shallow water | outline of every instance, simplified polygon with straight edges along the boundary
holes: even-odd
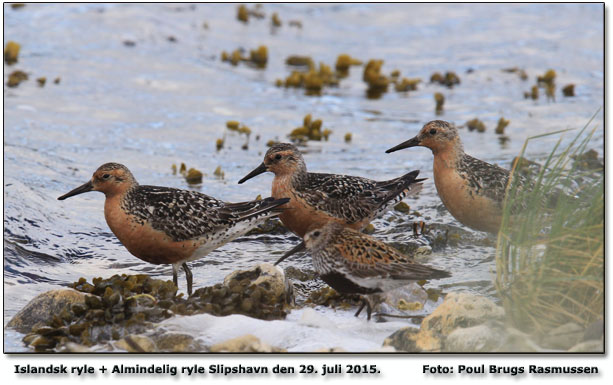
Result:
[[[310,170],[388,179],[418,168],[428,180],[418,198],[406,200],[422,217],[391,213],[375,222],[377,238],[401,243],[413,236],[408,230],[413,221],[425,220],[429,224],[445,224],[468,240],[459,247],[436,250],[425,262],[453,272],[453,278],[428,283],[445,291],[464,290],[493,297],[494,240],[460,225],[443,208],[432,182],[432,154],[422,147],[387,155],[383,151],[415,135],[424,123],[435,118],[433,92],[441,92],[447,97],[442,118],[460,125],[477,116],[489,127],[485,134],[460,130],[465,149],[471,155],[507,167],[528,136],[584,125],[603,103],[603,7],[596,4],[510,4],[431,5],[427,4],[350,5],[268,4],[262,7],[268,18],[243,24],[235,19],[236,5],[122,4],[30,4],[16,11],[5,5],[4,43],[12,39],[23,45],[17,65],[5,66],[5,79],[14,68],[26,71],[31,77],[17,88],[4,88],[4,324],[36,294],[63,286],[79,279],[143,272],[161,278],[170,278],[171,267],[150,265],[131,256],[108,229],[103,216],[103,195],[91,193],[60,202],[55,198],[88,180],[99,165],[112,160],[127,165],[141,183],[195,189],[228,201],[246,200],[270,193],[271,174],[265,174],[238,186],[237,181],[261,162],[268,139],[282,140],[309,112],[333,132],[328,142],[310,142],[304,156]],[[305,96],[302,90],[275,88],[274,81],[290,74],[284,58],[293,54],[304,54],[333,66],[339,53],[346,53],[365,61],[372,58],[384,59],[383,73],[399,69],[403,76],[423,78],[418,91],[397,94],[392,88],[378,100],[366,98],[361,67],[354,67],[338,88],[326,88],[321,97]],[[290,235],[250,236],[221,248],[193,265],[195,287],[219,283],[227,273],[262,261],[273,262],[297,240]],[[219,61],[221,50],[253,49],[262,44],[268,45],[269,61],[265,71]],[[522,96],[549,67],[557,70],[556,102],[548,102],[542,93],[539,101],[525,100]],[[171,164],[183,162],[206,173],[201,187],[190,187],[181,176],[172,175]],[[456,71],[462,83],[452,89],[427,83],[431,72]],[[246,138],[224,131],[227,120],[239,120],[253,130],[247,151],[240,149]],[[528,154],[537,159],[547,153],[557,137],[549,137],[529,147]],[[501,115],[510,120],[507,144],[500,144],[493,128]],[[591,146],[603,153],[602,111],[594,120],[599,127]],[[531,79],[524,81],[500,69],[516,66],[525,69]],[[569,83],[576,83],[576,97],[564,98],[559,89]],[[268,16],[276,11],[285,24],[273,31]],[[216,153],[215,140],[226,135],[226,146]],[[346,346],[364,351],[372,346],[361,345],[352,340]],[[212,175],[218,165],[226,172],[223,181]],[[34,79],[46,75],[48,83],[41,89]],[[303,29],[287,26],[291,19],[302,21]],[[309,260],[293,260],[296,266],[309,267]],[[349,145],[342,139],[348,131],[354,135]],[[373,339],[380,347],[381,337],[373,332]],[[132,48],[123,44],[126,39],[136,43]],[[342,312],[349,322],[351,311]]]

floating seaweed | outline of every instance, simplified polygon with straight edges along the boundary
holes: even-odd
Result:
[[[445,98],[443,94],[437,91],[434,95],[435,102],[436,104],[435,109],[435,113],[440,116],[443,112],[443,108],[445,100]]]
[[[36,79],[38,84],[40,87],[44,87],[44,86],[46,82],[46,77],[40,77]]]
[[[225,177],[225,173],[221,168],[221,166],[219,166],[215,169],[214,174],[218,179],[222,179],[222,181]]]
[[[277,27],[277,28],[282,26],[282,23],[277,13],[276,12],[272,14],[271,19],[271,23],[273,27]]]
[[[452,87],[460,83],[460,78],[455,72],[449,71],[442,75],[440,72],[436,72],[431,75],[430,80],[431,83],[436,83],[447,86],[449,88],[454,88]]]
[[[339,79],[336,73],[332,71],[331,67],[322,62],[320,63],[318,71],[316,70],[310,58],[297,56],[287,58],[286,63],[295,63],[291,65],[297,65],[298,63],[301,65],[307,64],[309,68],[307,72],[297,71],[292,71],[288,77],[284,81],[280,79],[276,79],[276,85],[295,88],[304,88],[307,95],[320,95],[323,88],[327,86],[338,86],[339,82]]]
[[[347,76],[350,68],[350,66],[354,66],[363,65],[362,61],[358,60],[359,59],[353,58],[347,54],[340,54],[337,58],[336,65],[335,63],[335,68],[339,73],[339,74],[343,76]]]
[[[575,91],[574,93],[575,85],[573,84],[568,84],[562,88],[563,95],[567,97],[571,97],[575,96]]]
[[[332,131],[328,130],[324,130],[323,133],[321,129],[323,123],[321,119],[312,120],[311,114],[307,114],[303,120],[303,126],[294,129],[289,135],[290,139],[295,142],[305,142],[309,140],[320,141],[323,139],[327,140]]]
[[[237,9],[237,20],[238,20],[244,23],[248,23],[249,17],[249,13],[246,7],[246,6],[241,4]]]
[[[222,138],[218,138],[216,141],[216,150],[219,151],[223,148],[224,144],[224,139]]]
[[[484,123],[477,118],[472,119],[466,122],[466,125],[469,131],[473,131],[476,130],[479,132],[484,132],[486,131],[486,127]]]
[[[53,82],[57,85],[58,84],[61,82],[61,78],[60,77],[56,77]]]
[[[194,168],[190,168],[185,176],[185,178],[188,184],[198,184],[202,183],[203,173],[200,171]]]
[[[19,70],[15,70],[9,75],[7,83],[7,86],[12,88],[16,87],[22,82],[28,79],[28,74],[23,71]]]
[[[501,117],[498,122],[495,131],[496,134],[500,135],[504,134],[504,131],[506,127],[510,122],[510,120],[508,120],[503,117]]]
[[[396,81],[395,84],[395,90],[398,92],[405,92],[415,90],[417,90],[417,86],[421,81],[421,79],[417,78],[410,79],[410,78],[403,77],[400,81]]]
[[[352,134],[350,133],[346,133],[344,137],[344,141],[347,143],[350,143],[352,140]]]
[[[4,51],[4,60],[6,64],[11,65],[17,62],[20,49],[20,44],[17,43],[13,41],[9,41],[8,43],[7,41]]]
[[[363,77],[363,81],[367,83],[368,87],[366,92],[368,98],[379,98],[383,93],[387,92],[388,87],[390,82],[389,78],[381,73],[381,68],[384,62],[383,60],[370,59],[364,68]]]
[[[243,51],[241,49],[237,49],[229,53],[225,51],[222,51],[221,56],[221,61],[228,62],[234,66],[236,66],[241,62],[245,62],[250,65],[256,68],[262,69],[266,67],[268,59],[268,54],[266,45],[262,45],[254,50],[250,50],[250,54],[248,58],[242,55]]]
[[[292,55],[288,57],[287,57],[285,61],[286,65],[297,66],[305,66],[309,68],[314,68],[314,62],[311,57],[308,56]]]

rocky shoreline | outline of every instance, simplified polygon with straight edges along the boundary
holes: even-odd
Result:
[[[24,334],[23,343],[36,353],[53,351],[81,353],[108,352],[287,352],[287,347],[268,344],[254,333],[247,333],[208,345],[192,333],[172,330],[165,321],[185,317],[179,322],[189,322],[190,317],[222,317],[240,315],[265,321],[284,320],[290,312],[311,307],[324,306],[347,310],[356,306],[357,298],[343,298],[327,287],[312,291],[310,297],[296,305],[294,284],[297,273],[288,268],[289,275],[282,269],[263,262],[249,270],[231,272],[220,284],[198,289],[190,298],[184,298],[170,281],[152,279],[146,275],[114,276],[108,279],[97,279],[91,284],[82,279],[73,284],[73,288],[53,290],[37,296],[12,318],[6,326]],[[486,297],[460,292],[447,293],[443,298],[435,299],[436,306],[429,316],[423,315],[423,302],[432,301],[425,290],[416,284],[389,296],[379,311],[389,315],[395,309],[398,314],[422,314],[406,318],[406,326],[390,334],[376,351],[425,353],[442,352],[603,352],[602,325],[593,325],[586,329],[576,324],[570,323],[551,331],[548,336],[538,339],[507,325],[504,309]],[[319,352],[345,352],[343,345],[316,349]],[[322,321],[309,321],[312,328]],[[387,316],[379,316],[377,321],[385,321]],[[308,313],[316,319],[321,316]],[[307,274],[303,279],[313,278]]]

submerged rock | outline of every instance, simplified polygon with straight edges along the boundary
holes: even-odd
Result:
[[[243,336],[231,339],[211,346],[209,351],[214,353],[221,352],[230,352],[253,353],[263,353],[282,352],[286,352],[286,349],[271,346],[263,342],[258,338],[250,334],[248,334]]]

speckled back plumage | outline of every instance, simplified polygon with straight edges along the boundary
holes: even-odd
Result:
[[[330,223],[322,228],[309,232],[305,239],[313,259],[313,265],[318,274],[329,284],[337,290],[335,279],[346,287],[344,280],[350,280],[360,290],[353,293],[366,294],[388,290],[406,285],[411,281],[426,279],[433,279],[449,277],[449,273],[420,264],[393,248],[369,236],[348,228],[343,227],[336,223]],[[329,283],[326,277],[334,277]],[[318,234],[319,240],[313,237]]]
[[[372,219],[379,215],[411,193],[417,193],[421,188],[421,184],[415,182],[419,171],[413,171],[403,176],[389,181],[375,181],[360,177],[319,173],[307,173],[306,177],[293,180],[293,187],[297,195],[310,205],[317,209],[326,213],[331,216],[342,219],[351,224],[368,219]]]
[[[144,222],[148,222],[154,229],[164,232],[175,241],[183,241],[198,238],[206,234],[214,235],[218,231],[232,227],[243,221],[251,219],[268,217],[276,215],[280,210],[269,210],[275,199],[269,198],[263,200],[238,203],[227,203],[202,193],[165,187],[138,185],[128,191],[121,202],[122,208]]]

